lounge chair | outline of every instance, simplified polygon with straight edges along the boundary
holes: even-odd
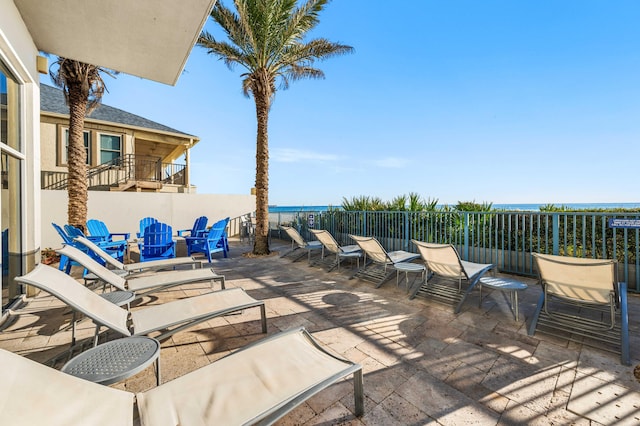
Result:
[[[362,369],[360,365],[331,354],[318,344],[306,330],[300,328],[279,333],[246,346],[212,363],[144,392],[135,394],[122,390],[93,383],[61,372],[5,350],[0,350],[0,362],[5,372],[0,389],[0,398],[3,408],[0,412],[0,423],[15,425],[99,425],[110,424],[126,426],[133,425],[136,416],[142,425],[197,425],[212,424],[227,425],[272,424],[309,398],[344,378],[353,375],[355,414],[360,417],[364,412],[364,399]]]
[[[176,257],[176,243],[173,239],[173,231],[170,225],[160,222],[156,222],[146,227],[141,241],[138,241],[140,260],[142,262],[156,260],[162,260]]]
[[[226,228],[230,218],[225,218],[213,224],[209,231],[201,236],[187,237],[185,239],[187,249],[187,253],[189,256],[194,253],[202,253],[206,255],[209,263],[212,263],[212,254],[219,252],[223,252],[225,259],[228,255],[228,244],[226,236]]]
[[[476,286],[484,274],[495,268],[493,263],[475,263],[462,260],[455,247],[450,244],[427,243],[415,240],[411,240],[416,246],[427,268],[427,280],[420,286],[415,288],[409,298],[413,299],[419,294],[449,304],[456,304],[455,313],[459,312],[468,295]],[[468,282],[463,292],[462,281]],[[453,282],[456,286],[447,285],[447,281]]]
[[[86,254],[72,246],[65,246],[56,250],[56,252],[73,260],[88,270],[99,280],[116,288],[121,291],[132,291],[139,297],[175,286],[206,281],[209,281],[213,290],[214,282],[220,282],[222,290],[225,288],[225,281],[224,276],[216,274],[212,269],[206,268],[168,271],[145,276],[123,277],[117,274],[96,262]]]
[[[591,259],[532,253],[537,269],[542,290],[535,313],[531,320],[527,334],[533,335],[537,330],[584,344],[608,350],[613,346],[621,355],[621,364],[630,365],[629,327],[628,321],[627,290],[626,283],[617,281],[617,264],[616,260],[600,259]]]
[[[373,237],[367,237],[351,235],[350,236],[362,250],[364,254],[364,261],[363,265],[352,278],[357,277],[369,281],[374,282],[378,288],[392,276],[395,271],[393,265],[404,262],[409,262],[419,257],[418,254],[409,252],[402,250],[387,252],[377,239]],[[368,264],[368,260],[372,261]]]
[[[292,243],[291,248],[289,251],[283,253],[280,257],[284,257],[301,250],[306,253],[308,258],[308,262],[311,263],[311,252],[317,250],[322,250],[322,245],[320,241],[311,241],[307,242],[300,234],[295,228],[281,225],[280,227],[290,238]],[[293,261],[294,262],[302,258],[306,254],[302,252],[302,254],[294,258]]]
[[[177,231],[177,235],[181,237],[185,237],[189,236],[193,237],[197,237],[206,232],[206,230],[208,219],[206,216],[201,216],[196,219],[192,228],[191,229],[179,230]]]
[[[155,270],[171,268],[182,265],[190,265],[194,268],[202,268],[202,261],[189,257],[180,257],[143,262],[124,264],[111,256],[97,245],[87,239],[82,237],[78,237],[73,240],[75,242],[74,247],[81,245],[102,259],[108,264],[114,268],[119,275],[126,275],[133,274],[150,270]]]
[[[29,274],[14,278],[17,282],[34,286],[56,297],[78,312],[92,319],[96,326],[94,341],[94,346],[97,342],[100,329],[103,326],[123,336],[146,335],[157,332],[161,334],[152,336],[159,340],[169,337],[175,333],[216,317],[258,306],[261,311],[261,324],[263,333],[267,333],[265,302],[253,299],[241,288],[227,289],[142,308],[129,312],[106,300],[61,271],[39,263]],[[71,339],[75,341],[75,329]]]
[[[427,268],[427,279],[422,285],[414,288],[410,296],[411,300],[418,294],[449,304],[456,304],[455,313],[458,313],[469,294],[476,286],[483,275],[496,267],[494,264],[481,264],[462,260],[454,246],[450,244],[429,243],[413,240]],[[463,293],[462,285],[463,280],[468,283]],[[445,281],[452,281],[456,286],[447,285]]]
[[[319,230],[311,229],[310,232],[315,235],[315,236],[322,245],[321,259],[317,263],[327,264],[329,272],[330,271],[337,267],[339,269],[341,261],[346,258],[354,258],[359,259],[363,255],[359,245],[340,246],[331,233],[325,230]],[[330,259],[325,262],[325,251],[326,251],[335,255],[335,259]]]

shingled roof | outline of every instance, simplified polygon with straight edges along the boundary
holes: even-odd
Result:
[[[87,118],[141,128],[167,132],[192,137],[193,135],[188,134],[142,117],[101,103]],[[41,101],[41,111],[65,115],[69,116],[69,110],[66,104],[63,91],[57,88],[43,84],[40,85]]]

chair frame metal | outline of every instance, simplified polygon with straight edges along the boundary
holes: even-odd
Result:
[[[528,334],[533,335],[538,331],[569,340],[620,354],[622,364],[631,365],[630,356],[629,327],[626,283],[618,281],[617,261],[609,259],[591,259],[533,253],[542,291],[534,314],[528,329]],[[561,275],[562,282],[558,281],[559,275],[553,268],[567,270]],[[574,313],[566,312],[567,305]],[[602,277],[603,281],[596,283]]]
[[[488,272],[496,268],[496,264],[485,264],[463,261],[453,245],[422,242],[414,239],[412,241],[417,248],[427,269],[427,276],[425,282],[413,289],[409,299],[415,298],[418,294],[448,304],[455,305],[455,314],[459,313],[468,296],[478,284],[480,278]],[[462,281],[467,281],[468,285],[463,292]],[[450,281],[456,282],[455,288],[445,282]],[[446,258],[446,263],[441,261]],[[438,256],[432,256],[435,252]]]
[[[363,252],[364,258],[363,266],[359,268],[351,278],[359,278],[376,284],[376,288],[381,287],[386,281],[390,279],[396,270],[393,266],[399,263],[409,262],[419,257],[418,254],[402,250],[388,252],[376,238],[372,237],[366,237],[353,235],[349,235],[357,244]]]

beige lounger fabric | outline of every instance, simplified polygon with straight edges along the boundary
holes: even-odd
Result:
[[[214,270],[210,268],[168,271],[147,276],[123,277],[106,268],[98,263],[85,253],[72,246],[65,246],[55,251],[70,258],[81,264],[101,280],[123,291],[127,290],[136,292],[145,290],[154,289],[161,290],[168,287],[191,283],[206,281],[219,281],[224,282],[224,277],[216,274]]]
[[[252,307],[259,301],[252,298],[242,288],[233,288],[220,291],[173,301],[159,305],[148,306],[143,309],[134,310],[131,315],[134,335],[145,335],[153,331],[183,323],[187,317],[190,321],[196,321],[200,318],[208,317],[213,313],[228,310],[237,311],[243,306]]]
[[[353,374],[356,411],[357,416],[363,415],[362,369],[360,365],[328,355],[304,329],[300,328],[280,333],[242,348],[228,356],[167,383],[135,395],[141,424],[149,426],[178,425],[220,425],[229,426],[262,422],[271,423],[279,418],[313,395],[346,376]],[[41,425],[65,426],[86,425],[105,425],[130,426],[134,418],[134,394],[89,382],[58,371],[4,350],[0,350],[0,363],[4,371],[0,386],[0,424],[24,426]]]
[[[611,260],[604,260],[557,256],[535,253],[533,254],[538,260],[537,265],[540,276],[547,286],[546,291],[551,294],[570,299],[609,305],[615,284],[615,263]],[[583,267],[567,267],[572,264],[577,264]]]
[[[108,263],[118,270],[123,270],[131,273],[150,269],[167,268],[182,265],[202,266],[202,261],[194,259],[193,257],[179,257],[167,259],[125,264],[119,261],[111,256],[94,243],[86,238],[82,237],[77,237],[73,240],[84,245],[94,252]]]
[[[235,353],[208,366],[138,395],[142,424],[155,426],[185,424],[242,425],[291,397],[304,391],[330,377],[343,371],[348,364],[332,357],[314,347],[301,332],[287,335],[283,338],[274,339],[249,350]]]
[[[131,335],[127,326],[128,311],[106,300],[99,295],[88,289],[63,272],[49,266],[39,264],[28,274],[16,278],[17,282],[33,285],[53,295],[82,313],[94,319],[99,319],[100,324],[116,331],[125,336]]]
[[[112,425],[125,426],[133,424],[133,412],[134,394],[76,378],[13,353],[0,349],[0,364],[3,370],[0,382],[0,424],[7,425]]]
[[[264,311],[264,302],[252,298],[239,288],[233,288],[177,300],[135,310],[130,314],[133,325],[133,334],[138,335],[144,335],[156,330],[160,330],[180,324],[187,326],[195,324],[202,319],[211,318],[229,312],[237,311],[251,307],[261,307],[263,320],[263,332],[266,333],[266,319]],[[96,294],[63,272],[49,266],[39,264],[33,271],[21,277],[17,277],[16,281],[33,285],[53,295],[96,322],[127,336],[132,335],[127,326],[128,312]],[[162,336],[167,336],[173,333],[163,333]]]

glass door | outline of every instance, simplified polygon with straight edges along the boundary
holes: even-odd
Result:
[[[1,233],[0,258],[2,274],[2,297],[0,305],[4,309],[14,298],[20,294],[21,290],[14,281],[15,277],[21,275],[23,271],[21,235],[22,225],[21,196],[23,159],[18,158],[20,154],[20,85],[0,61],[0,229]]]

